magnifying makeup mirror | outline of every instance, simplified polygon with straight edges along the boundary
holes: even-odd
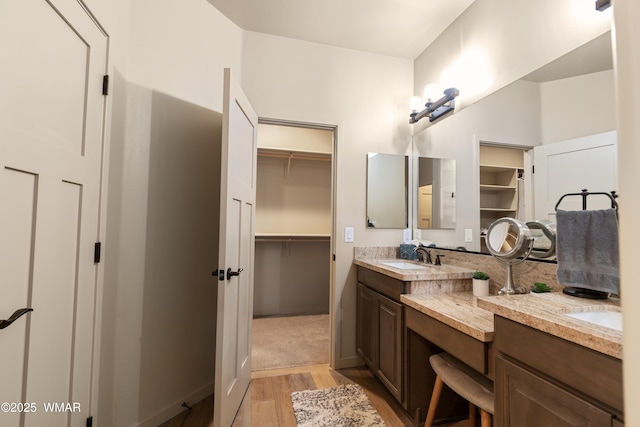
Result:
[[[556,245],[556,224],[550,220],[544,219],[537,220],[526,222],[527,227],[529,228],[533,239],[531,255],[538,258],[549,258],[554,256],[556,251],[555,249]]]
[[[532,250],[533,246],[533,239],[529,228],[525,223],[516,219],[508,217],[503,217],[493,222],[489,227],[487,231],[486,238],[487,247],[490,253],[500,262],[505,265],[506,270],[504,287],[499,291],[499,295],[504,295],[526,293],[523,287],[516,288],[514,285],[513,274],[513,266],[522,262],[528,257]]]

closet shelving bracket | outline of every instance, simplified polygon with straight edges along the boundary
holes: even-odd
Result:
[[[331,161],[332,156],[331,153],[320,152],[299,150],[293,150],[270,148],[258,148],[258,155],[264,157],[282,158],[286,160],[284,171],[284,176],[288,179],[291,175],[291,169],[293,159],[300,160],[325,161]]]

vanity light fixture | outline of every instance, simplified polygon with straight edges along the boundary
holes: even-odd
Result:
[[[417,109],[412,111],[410,115],[410,119],[409,123],[412,124],[417,122],[424,117],[428,117],[431,122],[454,110],[455,106],[454,98],[460,94],[457,88],[449,88],[444,91],[444,96],[435,102],[427,101],[423,110],[418,112]]]

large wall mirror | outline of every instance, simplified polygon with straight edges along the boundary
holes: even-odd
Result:
[[[584,187],[593,192],[607,192],[617,190],[615,114],[615,96],[611,34],[607,32],[582,46],[467,107],[444,120],[433,124],[414,135],[413,158],[426,157],[455,159],[457,164],[456,220],[454,230],[432,231],[419,221],[417,213],[418,187],[417,179],[413,180],[415,199],[413,227],[424,230],[421,237],[433,241],[439,246],[465,247],[468,251],[483,251],[483,232],[488,226],[481,223],[482,196],[480,186],[489,187],[480,177],[482,159],[481,146],[485,145],[520,148],[524,154],[523,175],[517,174],[515,184],[494,183],[496,193],[503,187],[518,186],[517,213],[508,213],[503,216],[512,216],[526,223],[555,220],[554,206],[563,193],[579,193]],[[569,210],[580,209],[580,197],[565,200],[560,208]],[[600,199],[589,200],[588,209],[600,209],[608,206],[607,198]],[[543,259],[550,245],[547,241],[538,251]],[[548,233],[539,232],[541,239],[549,238]],[[471,231],[471,239],[467,239],[467,231]]]
[[[454,159],[418,157],[418,182],[417,213],[418,229],[456,229],[456,163]]]
[[[407,228],[408,224],[408,156],[377,153],[368,153],[367,158],[367,228]]]

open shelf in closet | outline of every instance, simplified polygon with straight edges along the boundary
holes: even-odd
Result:
[[[481,233],[481,252],[488,252],[484,238],[484,231],[496,220],[502,217],[518,217],[519,196],[518,179],[522,173],[524,165],[523,151],[518,149],[481,145],[480,149],[479,182],[480,204],[479,208]]]
[[[331,191],[333,136],[332,132],[286,126],[260,126],[258,133],[257,188],[255,234],[256,248],[255,252],[256,262],[254,296],[254,316],[262,316],[329,313],[331,237]]]
[[[330,152],[328,153],[312,151],[281,149],[271,148],[258,148],[258,157],[271,157],[287,159],[313,160],[324,161],[331,161],[332,156]]]
[[[255,238],[256,242],[303,242],[307,243],[314,242],[330,242],[330,234],[282,234],[278,233],[274,234],[262,233],[256,233]]]

